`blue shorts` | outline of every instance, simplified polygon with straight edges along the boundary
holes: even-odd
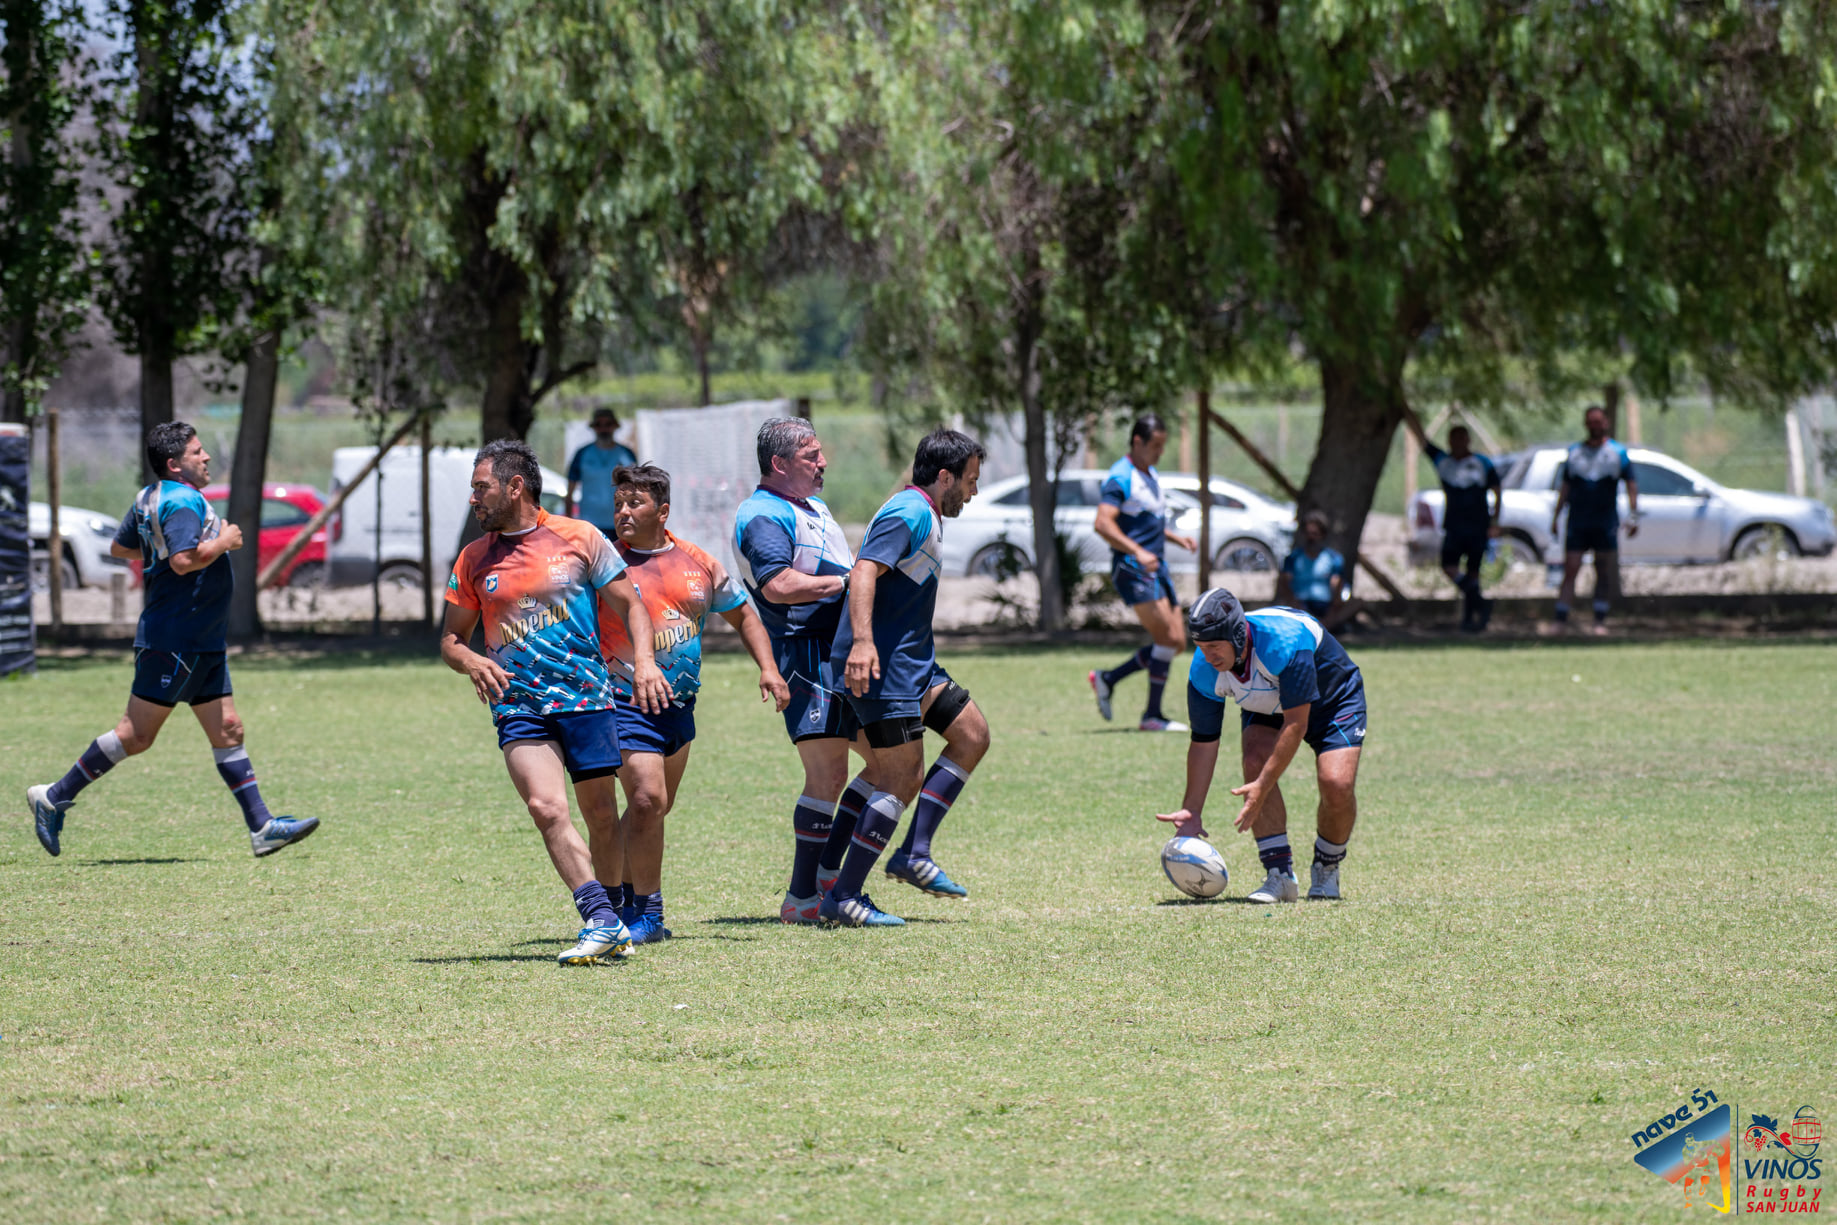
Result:
[[[669,757],[690,744],[696,736],[693,698],[683,705],[671,705],[659,714],[646,713],[628,700],[621,698],[615,708],[619,748],[622,754],[645,752]]]
[[[1309,725],[1304,740],[1318,755],[1332,750],[1361,747],[1368,732],[1367,708],[1361,684],[1358,692],[1329,709],[1318,703],[1311,708]],[[1281,714],[1264,715],[1246,711],[1242,713],[1241,724],[1244,729],[1254,726],[1279,728],[1284,724]]]
[[[621,764],[617,718],[613,709],[536,715],[519,713],[503,716],[496,721],[500,749],[516,742],[551,741],[558,745],[571,781],[577,783],[614,774]]]
[[[790,701],[783,713],[788,736],[795,742],[807,739],[843,737],[846,704],[842,699],[841,685],[836,684],[830,661],[830,643],[811,637],[776,639],[773,644],[775,662],[789,689]]]
[[[1178,607],[1178,601],[1164,559],[1153,575],[1145,574],[1132,559],[1115,559],[1112,564],[1111,575],[1112,582],[1123,602],[1131,606],[1166,599]]]
[[[182,702],[195,706],[229,696],[232,691],[225,652],[175,652],[141,648],[135,653],[135,673],[131,688],[132,695],[153,704],[170,708]]]
[[[1617,552],[1619,540],[1618,521],[1577,522],[1572,518],[1566,528],[1565,551],[1569,553],[1599,552]]]
[[[1439,559],[1443,567],[1464,568],[1471,572],[1477,573],[1484,561],[1491,539],[1483,532],[1479,534],[1466,533],[1459,535],[1449,534],[1444,536]]]

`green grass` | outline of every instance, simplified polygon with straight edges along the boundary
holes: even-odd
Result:
[[[1837,658],[1829,645],[1362,649],[1373,719],[1342,905],[1177,904],[1155,861],[1164,832],[1146,814],[1176,802],[1183,742],[1119,733],[1094,719],[1082,672],[1119,651],[960,653],[948,662],[988,711],[997,744],[943,830],[937,853],[973,897],[953,905],[886,883],[879,900],[914,921],[897,932],[792,931],[772,922],[789,859],[794,756],[734,657],[714,659],[665,874],[675,940],[614,967],[565,972],[551,959],[578,924],[505,777],[484,716],[460,679],[418,659],[241,663],[236,686],[265,793],[278,809],[327,818],[312,842],[256,863],[197,730],[179,719],[151,754],[118,767],[72,811],[61,860],[40,852],[16,800],[25,784],[54,777],[116,714],[129,674],[124,662],[52,663],[37,678],[0,686],[0,788],[14,806],[0,836],[0,1219],[11,1221],[269,1219],[603,1221],[1681,1220],[1677,1192],[1634,1166],[1628,1136],[1700,1088],[1771,1113],[1833,1104],[1833,707]],[[1219,809],[1210,822],[1242,895],[1261,874]],[[1313,787],[1297,780],[1290,810],[1306,813]]]

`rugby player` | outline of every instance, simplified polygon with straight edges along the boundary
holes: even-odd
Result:
[[[785,923],[817,923],[820,901],[835,873],[823,870],[822,856],[841,810],[856,813],[872,788],[848,787],[849,736],[843,726],[845,707],[829,661],[853,557],[842,530],[819,495],[828,463],[812,425],[800,418],[775,418],[762,423],[755,440],[760,484],[736,512],[734,547],[743,584],[770,640],[775,666],[788,687],[789,701],[781,713],[804,770],[803,790],[793,806],[794,861],[780,916]]]
[[[145,444],[149,467],[160,478],[140,491],[110,546],[112,557],[142,560],[145,601],[135,640],[135,670],[125,713],[114,729],[97,737],[60,781],[28,788],[27,797],[39,842],[50,855],[59,856],[65,814],[81,791],[127,757],[149,750],[175,705],[188,703],[211,744],[217,770],[240,806],[256,857],[264,857],[312,834],[319,819],[271,815],[262,798],[245,743],[245,728],[235,708],[226,657],[226,626],[234,579],[227,554],[243,546],[240,528],[220,521],[199,491],[209,483],[209,457],[191,425],[173,421],[150,429]]]
[[[761,697],[783,712],[790,695],[774,661],[770,642],[761,621],[723,566],[698,547],[667,531],[671,496],[670,474],[645,462],[614,469],[616,548],[655,628],[650,650],[672,691],[673,701],[661,711],[647,712],[631,702],[635,672],[634,644],[617,618],[600,611],[600,642],[619,701],[615,707],[622,764],[617,772],[627,799],[620,823],[623,858],[622,915],[636,945],[669,938],[661,893],[665,817],[671,811],[695,736],[694,707],[700,683],[703,626],[710,610],[733,626],[758,667]]]
[[[831,669],[843,675],[850,715],[861,731],[868,766],[863,779],[873,786],[856,823],[840,873],[821,901],[818,918],[826,925],[895,926],[904,921],[877,908],[865,891],[867,877],[898,826],[901,812],[919,796],[924,784],[924,703],[938,676],[932,625],[936,604],[942,519],[956,517],[976,492],[984,450],[976,441],[954,430],[936,429],[918,443],[910,484],[887,501],[873,518],[849,578],[848,617],[838,626],[831,654]]]
[[[1448,450],[1444,451],[1422,436],[1411,412],[1405,419],[1418,429],[1419,439],[1441,483],[1444,492],[1443,539],[1441,550],[1441,568],[1463,593],[1462,631],[1482,632],[1489,622],[1494,603],[1482,595],[1480,572],[1490,540],[1500,537],[1499,517],[1502,509],[1502,483],[1496,467],[1488,457],[1472,452],[1468,428],[1458,425],[1448,432]]]
[[[652,641],[652,623],[615,548],[601,532],[583,521],[551,515],[540,508],[541,469],[533,450],[518,440],[497,440],[477,452],[469,502],[484,534],[462,549],[449,582],[440,654],[449,667],[471,679],[480,700],[490,707],[508,771],[583,919],[576,945],[558,955],[560,965],[590,965],[627,952],[631,939],[607,889],[621,883],[614,774],[620,765],[613,688],[601,650],[595,600],[624,622],[630,640]],[[667,709],[672,695],[653,657],[644,653],[635,662],[629,687],[638,708],[654,715]],[[567,782],[572,781],[593,846],[591,855],[570,819]],[[487,650],[481,657],[466,645],[482,618]]]
[[[1594,634],[1605,635],[1610,602],[1619,595],[1618,543],[1620,526],[1617,504],[1617,485],[1625,481],[1628,505],[1627,537],[1638,535],[1638,486],[1627,449],[1610,437],[1606,409],[1593,405],[1585,411],[1586,440],[1570,447],[1559,475],[1559,493],[1549,529],[1554,537],[1565,506],[1569,512],[1566,529],[1563,577],[1554,610],[1558,627],[1566,627],[1584,553],[1592,551],[1595,559]]]
[[[1241,747],[1245,783],[1230,793],[1244,800],[1234,827],[1253,832],[1267,879],[1246,898],[1255,903],[1294,902],[1299,892],[1287,836],[1287,813],[1279,782],[1304,740],[1315,752],[1319,800],[1310,899],[1339,899],[1340,869],[1356,819],[1355,783],[1361,747],[1368,729],[1361,673],[1338,643],[1311,615],[1288,608],[1268,608],[1246,613],[1233,593],[1217,587],[1202,595],[1191,611],[1190,628],[1197,650],[1189,671],[1188,703],[1192,728],[1182,808],[1157,818],[1176,824],[1178,835],[1206,837],[1201,816],[1217,764],[1227,696],[1241,706]]]
[[[1166,502],[1155,465],[1167,445],[1167,428],[1159,416],[1150,412],[1139,417],[1132,426],[1128,454],[1114,463],[1103,483],[1093,530],[1112,548],[1111,579],[1118,593],[1133,610],[1153,640],[1113,669],[1088,673],[1102,719],[1111,720],[1114,685],[1137,671],[1148,671],[1148,698],[1138,726],[1142,731],[1183,731],[1186,725],[1167,719],[1161,707],[1172,661],[1186,645],[1178,602],[1165,560],[1165,541],[1171,540],[1190,551],[1197,551],[1198,541],[1166,531]]]

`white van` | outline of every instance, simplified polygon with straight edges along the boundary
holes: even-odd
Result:
[[[421,584],[420,449],[418,445],[397,445],[347,499],[341,508],[342,528],[331,545],[327,581],[333,585],[369,584],[380,566],[383,582],[415,588]],[[470,482],[476,448],[436,447],[429,455],[430,512],[432,520],[432,551],[437,582],[450,572],[469,513]],[[376,447],[346,447],[334,451],[330,491],[343,488],[375,454]],[[561,513],[566,495],[566,478],[544,466],[541,504],[552,513]],[[379,474],[381,502],[380,529],[378,512]]]

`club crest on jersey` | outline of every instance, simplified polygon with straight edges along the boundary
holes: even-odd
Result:
[[[571,575],[568,567],[564,565],[551,565],[549,572],[549,579],[552,584],[559,586],[567,586],[571,580]]]
[[[484,582],[483,588],[486,593],[495,593],[498,586],[498,576],[495,572],[487,576]]]
[[[692,575],[687,578],[686,588],[690,599],[697,601],[705,601],[707,597],[707,591],[702,579],[699,575]]]

